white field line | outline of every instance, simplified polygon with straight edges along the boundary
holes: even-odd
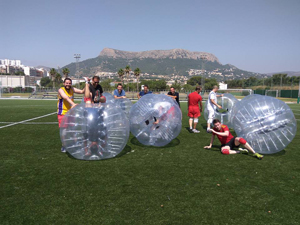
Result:
[[[54,112],[49,114],[48,114],[38,117],[37,117],[30,119],[18,122],[13,123],[3,126],[0,127],[0,129],[12,126],[19,124],[25,123],[29,121],[35,120],[41,118],[49,116],[54,114],[58,112]]]
[[[43,125],[50,124],[58,124],[58,122],[25,122],[21,124],[39,124],[37,125],[41,124]],[[9,124],[16,123],[18,122],[0,122],[0,124]]]

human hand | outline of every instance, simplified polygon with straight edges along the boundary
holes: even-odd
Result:
[[[77,106],[79,104],[73,104],[71,107],[71,109]]]
[[[204,146],[204,149],[210,149],[211,147],[211,145],[207,146]]]
[[[222,106],[218,105],[216,106],[220,109],[222,109]]]

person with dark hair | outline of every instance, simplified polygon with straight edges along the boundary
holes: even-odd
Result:
[[[188,107],[189,125],[190,126],[189,128],[191,133],[200,133],[200,131],[196,129],[196,128],[198,121],[198,117],[202,116],[201,115],[202,109],[202,98],[200,94],[201,90],[201,86],[197,86],[194,92],[190,93],[188,96]],[[192,126],[194,120],[194,129]]]
[[[214,118],[213,122],[214,128],[209,131],[213,133],[211,139],[210,144],[211,145],[203,147],[206,149],[210,149],[212,146],[214,139],[215,135],[216,135],[221,143],[221,153],[226,155],[231,154],[235,154],[243,152],[247,153],[250,151],[253,155],[255,157],[259,159],[263,159],[263,155],[260,154],[255,152],[255,151],[244,138],[240,137],[234,137],[230,132],[228,126],[221,124],[220,120]],[[241,143],[247,149],[239,148],[239,150],[234,150],[234,148],[238,148]]]
[[[124,89],[123,91],[123,86],[120,82],[119,84],[118,82],[117,89],[114,90],[114,98],[118,99],[122,98],[126,98],[126,95]]]
[[[168,96],[174,99],[177,103],[180,108],[179,96],[179,93],[175,91],[175,88],[173,87],[171,87],[169,92],[167,94]]]
[[[139,92],[137,96],[139,100],[142,96],[143,96],[147,94],[152,94],[151,90],[150,92],[149,89],[148,85],[144,85],[144,87],[143,91]]]
[[[91,98],[92,102],[97,103],[99,103],[100,99],[102,96],[103,90],[100,84],[99,83],[100,79],[99,76],[94,76],[92,79],[92,83],[93,84],[89,85],[89,89],[91,94]]]
[[[82,90],[72,87],[72,80],[69,78],[65,78],[63,83],[64,85],[64,87],[60,88],[58,91],[57,113],[59,127],[61,127],[61,122],[64,116],[69,110],[77,105],[77,104],[74,103],[74,93],[81,94],[85,93],[84,92],[84,89]],[[66,151],[62,145],[61,152],[66,152]]]

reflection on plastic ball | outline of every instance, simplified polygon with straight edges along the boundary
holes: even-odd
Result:
[[[256,152],[264,154],[270,154],[278,152],[282,150],[292,141],[296,134],[297,128],[297,123],[293,113],[289,106],[282,101],[272,97],[253,94],[246,97],[235,105],[232,112],[231,122],[237,135],[246,139]]]
[[[130,115],[131,106],[132,108],[132,103],[130,99],[126,98],[123,98],[119,99],[115,99],[115,103],[119,105],[124,112],[127,117],[128,119]]]
[[[217,104],[221,105],[222,107],[222,109],[216,109],[215,112],[215,119],[219,119],[221,122],[221,123],[226,125],[230,128],[233,128],[233,126],[230,121],[231,121],[232,110],[234,105],[239,101],[231,94],[227,93],[226,93],[222,96],[224,97],[218,97],[217,100]],[[208,119],[208,111],[207,107],[208,103],[209,100],[206,101],[206,106],[204,110],[204,117],[207,121]]]
[[[101,94],[106,98],[106,102],[109,102],[114,101],[114,96],[111,94],[107,92],[105,92]]]
[[[160,146],[164,146],[171,142],[175,138],[177,137],[181,130],[181,118],[182,116],[181,111],[177,103],[171,98],[165,95],[161,94],[157,95],[153,94],[149,94],[142,97],[137,103],[132,106],[130,113],[130,130],[140,143],[145,145]]]
[[[114,103],[90,104],[82,103],[70,110],[64,117],[61,124],[60,134],[63,145],[70,154],[77,159],[92,160],[97,160],[115,157],[117,155],[123,150],[127,143],[129,136],[129,121],[119,106],[115,105]]]

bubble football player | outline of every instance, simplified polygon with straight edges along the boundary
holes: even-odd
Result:
[[[143,96],[147,94],[152,94],[151,90],[150,92],[149,89],[148,85],[144,85],[144,90],[138,93],[137,98],[138,96],[138,100],[139,99]]]
[[[209,133],[211,129],[211,123],[212,123],[215,116],[215,112],[216,108],[222,109],[221,108],[223,107],[217,104],[217,97],[222,97],[223,95],[224,94],[218,95],[216,93],[218,90],[218,86],[214,85],[212,90],[209,94],[208,99],[208,104],[206,105],[208,112],[207,128],[207,132]]]
[[[58,91],[57,113],[58,119],[59,127],[61,127],[61,122],[64,116],[69,110],[77,105],[77,104],[74,103],[74,93],[81,94],[85,93],[84,92],[84,89],[82,90],[72,87],[72,80],[69,78],[65,78],[64,82],[63,83],[64,87],[60,88]],[[65,148],[62,145],[61,150],[62,153],[66,152]]]
[[[86,104],[85,111],[85,117],[87,121],[86,123],[87,125],[87,131],[85,134],[86,139],[92,143],[88,147],[88,145],[87,141],[84,142],[85,148],[85,156],[90,156],[93,152],[93,154],[101,156],[101,151],[106,143],[105,138],[106,140],[106,133],[105,128],[103,124],[103,108],[99,107],[100,108],[96,107],[96,108],[92,106],[92,94],[90,91],[90,87],[89,78],[83,77],[86,81],[85,89],[84,100]],[[106,98],[102,95],[99,99],[99,104],[104,103],[106,102]],[[101,129],[101,132],[98,132],[99,129]]]
[[[254,154],[252,155],[255,157],[259,159],[263,159],[263,155],[260,154],[255,152],[252,147],[248,144],[246,140],[241,137],[235,137],[230,133],[229,128],[225,125],[221,124],[221,123],[218,119],[214,119],[213,122],[214,127],[209,131],[213,133],[212,134],[210,144],[211,145],[203,147],[206,149],[210,149],[212,146],[214,139],[215,135],[217,136],[221,143],[221,153],[226,155],[231,154],[235,154],[243,152],[248,153],[249,151]],[[238,148],[242,143],[246,149],[239,148],[239,150],[234,150],[234,148]]]
[[[171,87],[169,92],[167,94],[168,96],[174,99],[177,103],[180,108],[179,96],[179,93],[175,91],[175,88],[173,87]]]
[[[89,86],[89,90],[92,95],[91,99],[93,102],[94,103],[99,103],[100,101],[100,97],[102,97],[103,90],[101,85],[99,83],[100,79],[99,76],[95,76],[92,78],[92,82]]]
[[[200,94],[201,90],[201,86],[197,86],[194,92],[190,93],[188,96],[188,108],[189,126],[190,132],[195,133],[200,133],[200,131],[196,129],[196,128],[198,121],[198,117],[200,117],[202,110],[202,98]],[[192,126],[194,120],[194,129]],[[200,109],[199,107],[200,105]]]
[[[126,95],[124,89],[123,91],[123,87],[121,83],[120,82],[117,86],[117,89],[114,90],[114,97],[115,99],[126,98]]]

